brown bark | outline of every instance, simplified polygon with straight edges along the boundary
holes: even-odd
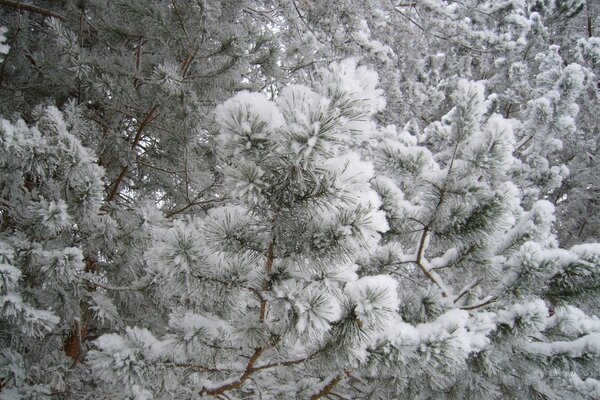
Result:
[[[69,335],[64,342],[63,349],[66,355],[74,360],[73,366],[80,361],[84,353],[84,347],[85,339],[88,333],[88,329],[90,317],[90,311],[86,302],[82,301],[80,304],[81,316],[79,320],[75,319],[73,322],[73,326]],[[96,268],[96,261],[90,257],[86,257],[85,261],[86,263],[84,271],[88,273],[94,272]],[[96,290],[96,286],[87,283],[86,288],[87,292],[92,292]]]

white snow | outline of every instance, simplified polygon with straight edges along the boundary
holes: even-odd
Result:
[[[530,342],[525,347],[526,350],[532,353],[548,356],[562,355],[566,355],[573,358],[580,357],[587,354],[592,355],[596,355],[600,354],[600,333],[592,333],[578,338],[572,341],[540,342]]]
[[[169,321],[169,326],[182,334],[183,339],[187,341],[191,340],[196,335],[208,336],[213,338],[217,338],[224,333],[231,331],[231,326],[225,321],[215,316],[206,314],[202,315],[188,311],[183,315],[175,314],[171,315]]]
[[[397,294],[397,283],[392,277],[385,275],[378,275],[376,276],[368,276],[346,284],[345,290],[350,300],[355,306],[355,310],[360,320],[370,325],[379,324],[386,326],[392,321],[396,310],[399,305],[399,300]]]

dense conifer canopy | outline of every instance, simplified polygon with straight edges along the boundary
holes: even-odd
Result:
[[[600,399],[600,185],[598,160],[600,91],[600,4],[590,0],[349,0],[329,1],[287,0],[110,0],[0,1],[0,399],[566,399]]]

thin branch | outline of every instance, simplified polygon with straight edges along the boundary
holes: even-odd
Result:
[[[495,297],[485,297],[483,301],[474,305],[470,306],[461,307],[460,309],[469,311],[481,308],[493,303],[497,300]]]
[[[226,196],[218,199],[213,199],[202,201],[198,201],[207,191],[216,185],[217,179],[215,178],[211,184],[199,192],[197,194],[188,204],[178,209],[169,212],[166,215],[167,218],[173,217],[175,215],[185,211],[190,208],[197,205],[202,205],[216,202],[226,200]]]
[[[245,370],[243,374],[236,381],[226,384],[217,387],[212,389],[204,390],[206,394],[215,396],[216,395],[220,395],[229,390],[238,388],[255,372],[254,365],[262,353],[264,348],[258,347],[254,352],[250,358],[248,362]]]
[[[258,21],[266,19],[267,20],[271,23],[276,26],[280,26],[280,22],[276,21],[273,16],[269,15],[276,10],[257,10],[252,8],[248,6],[247,6],[242,9],[242,11],[248,14]]]
[[[291,0],[294,8],[300,19],[305,26],[309,31],[315,38],[318,41],[323,44],[325,44],[318,36],[310,26],[300,11],[297,5],[295,0]]]
[[[427,224],[425,225],[420,238],[417,250],[415,263],[427,277],[429,279],[434,283],[442,290],[444,297],[450,297],[450,293],[439,275],[423,264],[423,257],[426,246],[428,235],[437,212],[443,203],[447,191],[446,186],[451,174],[458,150],[460,140],[457,140],[456,144],[455,144],[444,182],[442,187],[438,188],[434,185],[440,192],[440,196],[434,210],[431,218]]]
[[[482,280],[483,279],[479,278],[466,285],[459,293],[455,298],[453,302],[454,303],[456,303],[472,289],[479,285],[482,281]]]
[[[131,145],[131,150],[135,149],[142,137],[143,132],[147,125],[154,119],[154,115],[159,105],[153,105],[146,115],[144,119],[139,126],[135,136]],[[118,193],[120,185],[125,177],[129,171],[129,166],[125,164],[122,169],[114,183],[106,202],[111,202],[115,198]]]
[[[192,44],[192,41],[185,26],[183,18],[178,8],[177,8],[175,0],[172,0],[171,3],[176,15],[178,19],[183,32],[186,37],[187,41],[188,39],[188,44]]]
[[[268,367],[255,368],[254,366],[263,352],[265,351],[265,347],[258,347],[251,356],[242,375],[235,381],[210,389],[203,390],[203,393],[214,396],[218,396],[229,390],[236,389],[242,386],[254,373]],[[269,290],[269,275],[271,275],[274,258],[274,252],[275,240],[272,239],[266,254],[266,262],[265,269],[266,275],[262,290],[264,291]],[[260,321],[265,321],[266,317],[267,299],[260,295]],[[302,361],[289,361],[290,365],[294,365],[293,363]]]
[[[136,70],[134,78],[134,88],[137,89],[141,85],[142,81],[140,78],[138,78],[140,72],[141,64],[142,51],[142,47],[145,43],[144,39],[143,41],[143,36],[140,36],[139,41],[137,46],[136,55],[135,66]]]
[[[337,376],[327,383],[319,392],[315,394],[310,397],[310,400],[317,400],[329,394],[342,379],[346,376],[347,376],[347,372],[346,374],[341,374]]]
[[[118,193],[119,187],[122,181],[127,174],[129,170],[129,166],[125,165],[122,169],[114,183],[110,193],[107,199],[107,202],[111,202],[115,198]]]
[[[137,160],[136,163],[146,167],[152,169],[170,174],[174,175],[185,172],[184,170],[178,171],[167,170],[167,169],[156,166],[146,162],[142,160]]]
[[[300,364],[306,361],[315,356],[318,352],[306,357],[300,359],[285,361],[281,362],[265,364],[255,368],[254,367],[254,371],[258,371],[272,368],[277,367],[288,366],[292,366]]]
[[[149,276],[144,277],[136,282],[134,282],[132,286],[115,286],[103,283],[95,280],[88,277],[83,276],[79,278],[88,285],[94,287],[99,287],[107,290],[116,291],[138,291],[144,289],[152,282]]]
[[[271,363],[259,366],[253,369],[256,371],[273,368],[273,367],[288,366],[292,366],[297,365],[310,360],[314,358],[318,355],[327,350],[329,348],[326,346],[322,348],[307,356],[294,360],[284,361]]]
[[[201,201],[197,201],[197,199],[191,200],[193,201],[179,209],[172,211],[165,215],[166,218],[169,218],[175,216],[175,215],[183,212],[192,207],[196,206],[200,206],[212,203],[221,202],[226,200],[228,198],[222,197],[224,198],[213,199]]]
[[[196,57],[200,47],[196,47],[196,48],[193,52],[188,54],[185,59],[182,63],[181,68],[182,80],[184,80],[189,70],[189,68],[193,61]]]
[[[19,1],[4,0],[0,0],[0,6],[4,6],[11,7],[17,9],[17,11],[22,10],[41,15],[48,17],[54,17],[62,21],[66,20],[64,16],[49,10],[41,8],[31,4],[22,3]]]
[[[415,21],[411,18],[404,14],[403,12],[396,8],[394,8],[395,11],[403,17],[407,19],[408,21],[412,23],[417,27],[423,32],[425,32],[426,31],[424,27]]]
[[[203,372],[217,372],[215,373],[224,372],[235,372],[234,370],[228,369],[224,369],[210,368],[203,366],[195,364],[189,363],[166,363],[162,365],[168,366],[166,367],[171,366],[179,368],[185,368]]]
[[[107,198],[106,201],[110,202],[113,201],[119,192],[119,187],[121,183],[129,171],[129,165],[125,165],[121,170],[121,171],[117,177],[110,192],[110,193]]]

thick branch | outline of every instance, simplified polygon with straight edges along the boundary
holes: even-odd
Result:
[[[590,6],[591,0],[586,0],[586,4],[587,24],[587,28],[588,38],[591,38],[593,35],[592,22],[592,18],[590,10]]]
[[[142,137],[143,132],[147,125],[154,119],[154,115],[157,109],[158,109],[158,105],[153,105],[148,112],[139,126],[135,136],[131,145],[131,149],[133,150],[139,143]]]
[[[62,21],[65,21],[65,17],[59,14],[49,10],[41,8],[31,4],[21,3],[20,1],[0,0],[0,6],[5,6],[14,8],[18,10],[22,10],[42,15],[48,17],[54,17]]]
[[[274,238],[270,244],[267,252],[266,269],[265,271],[266,275],[263,285],[262,290],[265,291],[269,290],[269,277],[272,272],[272,269],[274,257]],[[259,317],[261,321],[264,321],[266,317],[267,303],[265,299],[262,299],[260,305],[260,313]]]

